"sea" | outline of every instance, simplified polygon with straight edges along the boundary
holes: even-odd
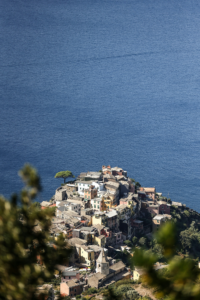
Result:
[[[145,187],[156,187],[156,191],[175,201],[182,202],[200,213],[200,0],[194,0],[7,0],[0,0],[0,193],[8,198],[14,192],[19,192],[22,186],[18,171],[27,162],[33,165],[38,171],[41,177],[43,189],[38,201],[49,200],[63,180],[53,178],[58,171],[71,170],[76,177],[80,172],[101,170],[102,165],[118,166],[128,171],[128,176],[133,178]]]

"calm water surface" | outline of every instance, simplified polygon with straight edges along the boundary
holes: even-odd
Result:
[[[21,186],[17,172],[25,162],[30,162],[38,169],[42,178],[43,190],[40,199],[47,200],[53,195],[56,188],[62,181],[53,177],[57,171],[69,169],[77,175],[82,171],[99,170],[103,164],[119,165],[128,171],[128,175],[136,179],[145,186],[156,186],[156,190],[176,201],[181,201],[200,212],[200,49],[200,2],[196,0],[143,0],[47,0],[0,0],[0,173],[0,192],[8,197],[14,191],[18,191]]]

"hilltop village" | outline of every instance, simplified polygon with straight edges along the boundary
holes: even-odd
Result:
[[[44,201],[40,204],[42,209],[49,207],[55,207],[55,216],[52,220],[51,230],[50,233],[53,239],[57,239],[60,234],[67,238],[69,244],[74,250],[70,260],[70,264],[66,266],[57,266],[58,275],[61,279],[60,286],[60,292],[61,296],[75,297],[92,288],[98,289],[109,285],[121,279],[129,279],[138,280],[143,271],[136,269],[132,272],[129,266],[124,259],[120,259],[120,253],[131,253],[130,241],[135,238],[144,238],[151,239],[152,233],[156,232],[162,224],[171,218],[171,205],[182,208],[182,204],[163,197],[161,193],[157,193],[155,187],[141,187],[139,183],[128,177],[127,172],[121,168],[108,166],[102,166],[102,170],[98,172],[91,172],[81,173],[76,180],[64,184],[56,189],[55,194],[50,202]],[[159,269],[165,266],[157,264],[156,268]]]

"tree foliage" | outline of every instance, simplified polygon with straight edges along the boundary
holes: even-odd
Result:
[[[138,241],[138,239],[135,235],[132,239],[132,243],[134,247],[137,243]]]
[[[146,242],[146,238],[145,237],[141,237],[138,242],[141,246],[145,246]]]
[[[71,253],[62,237],[60,237],[51,247],[50,242],[49,230],[53,211],[48,209],[42,210],[32,202],[36,197],[41,189],[40,179],[36,170],[29,165],[26,165],[18,172],[25,185],[19,196],[14,194],[9,201],[0,196],[0,209],[1,213],[0,218],[0,299],[15,300],[22,300],[26,299],[31,300],[38,299],[37,286],[50,281],[54,274],[54,268],[57,263],[67,263]],[[39,256],[43,266],[36,264]],[[35,230],[38,224],[41,230]],[[40,299],[45,298],[40,295]]]
[[[132,245],[132,244],[130,240],[125,240],[124,243],[125,244],[129,247],[133,246]]]
[[[167,276],[154,270],[154,265],[156,261],[157,263],[158,257],[154,254],[149,254],[148,252],[135,249],[133,260],[134,265],[139,267],[143,267],[146,272],[142,279],[150,286],[157,287],[157,295],[161,298],[165,297],[165,299],[172,300],[192,300],[199,299],[200,295],[199,283],[200,279],[200,271],[197,267],[195,261],[191,259],[184,259],[176,256],[178,236],[175,224],[171,223],[166,223],[158,232],[157,238],[158,242],[163,248],[163,254],[169,265],[168,264]]]
[[[135,186],[136,190],[140,188],[141,186],[142,185],[138,182],[135,182]]]
[[[172,221],[176,223],[176,227],[178,232],[178,242],[177,247],[179,252],[189,255],[195,258],[200,257],[200,214],[194,211],[190,210],[191,211],[184,209],[186,208],[181,209],[177,207],[173,206],[171,206],[171,213],[173,218]]]
[[[75,176],[71,173],[73,172],[66,170],[68,171],[61,171],[57,173],[56,172],[55,178],[63,178],[64,180],[64,184],[67,177],[68,178],[74,178]]]
[[[183,249],[189,253],[197,254],[196,255],[196,256],[200,254],[200,233],[196,227],[195,226],[195,222],[193,221],[188,229],[185,230],[180,232],[180,242],[182,246],[182,250]]]
[[[94,287],[90,287],[90,288],[82,293],[84,295],[88,295],[95,294],[99,291]]]
[[[136,190],[140,188],[138,187],[141,187],[141,184],[134,179],[132,178],[129,179],[135,184],[135,186]]]

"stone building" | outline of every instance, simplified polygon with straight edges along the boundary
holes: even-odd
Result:
[[[127,279],[131,277],[131,273],[130,272],[126,270],[124,263],[120,261],[110,266],[106,256],[104,250],[102,250],[97,260],[96,261],[96,273],[93,275],[88,277],[88,286],[97,288],[105,286],[106,284],[110,284],[113,280],[113,282],[123,279]]]
[[[62,187],[60,187],[56,189],[55,196],[55,201],[62,201],[66,199],[67,199],[67,197],[66,188]]]
[[[102,274],[107,275],[109,274],[109,264],[106,259],[106,256],[104,252],[104,250],[103,248],[97,260],[96,261],[96,270],[97,274],[98,272]]]

